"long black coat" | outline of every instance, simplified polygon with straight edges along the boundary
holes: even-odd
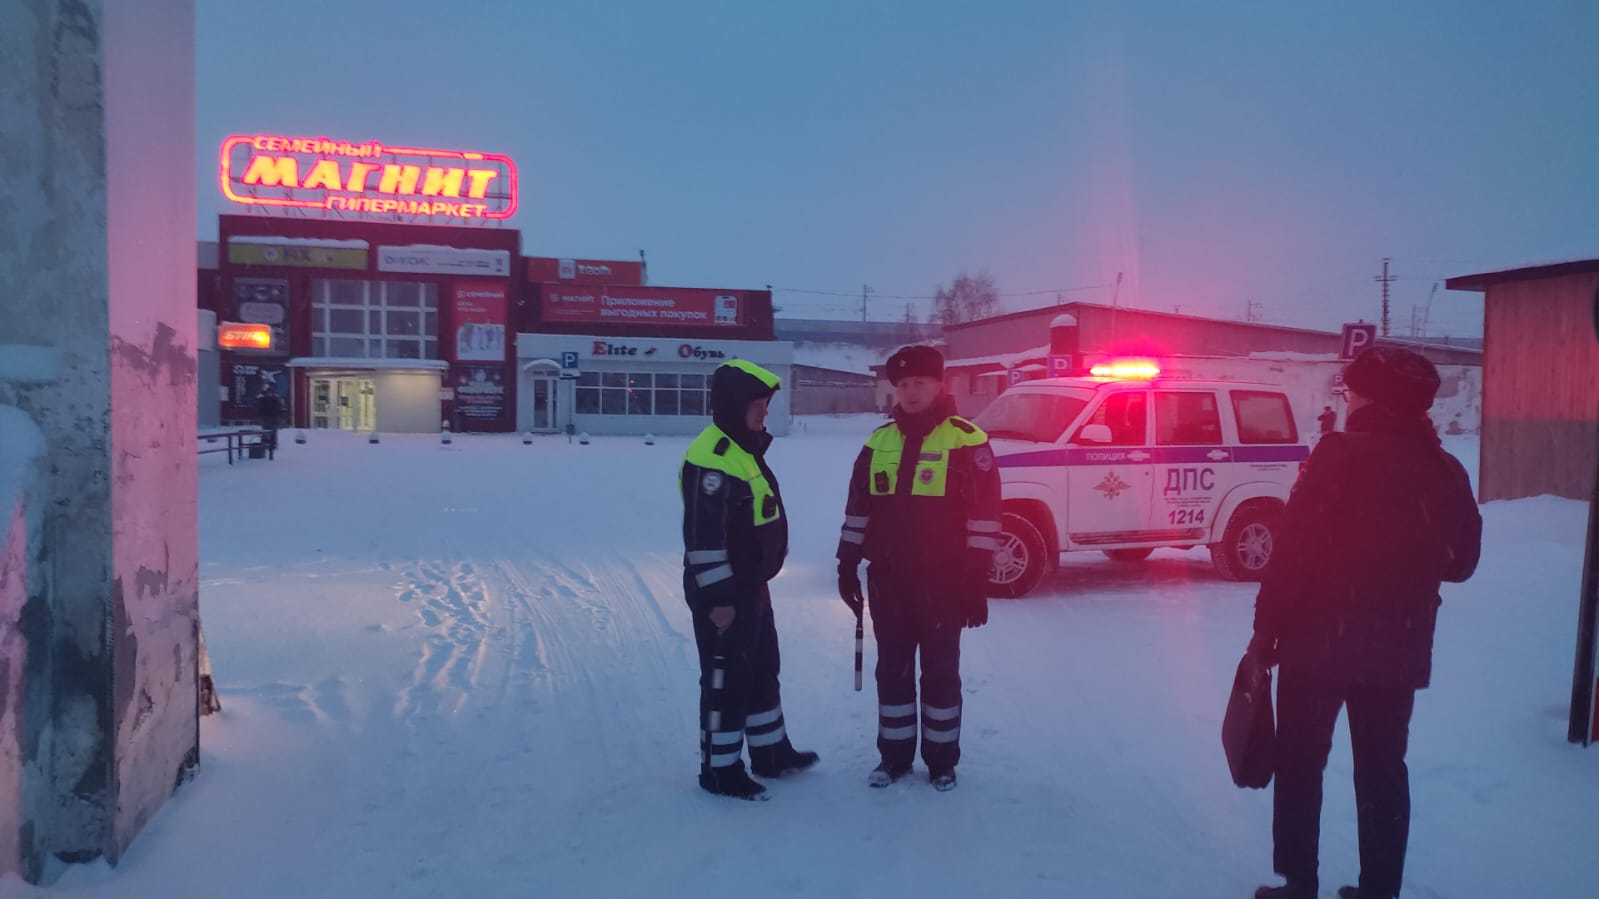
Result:
[[[1441,583],[1465,581],[1474,571],[1480,556],[1482,522],[1467,474],[1459,462],[1444,450],[1426,417],[1407,418],[1374,405],[1350,415],[1345,432],[1325,435],[1313,452],[1285,510],[1281,531],[1256,601],[1255,633],[1275,640],[1282,665],[1310,667],[1325,676],[1349,682],[1423,688],[1430,682],[1432,649]]]

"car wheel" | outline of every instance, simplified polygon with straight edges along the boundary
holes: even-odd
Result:
[[[1042,578],[1048,567],[1047,546],[1038,528],[1025,516],[1007,512],[1002,515],[999,543],[990,572],[990,595],[1017,599],[1030,592]]]
[[[1244,506],[1235,512],[1228,524],[1221,542],[1210,546],[1213,564],[1222,577],[1236,581],[1260,581],[1269,562],[1277,539],[1281,516],[1280,509],[1264,505]]]
[[[1104,550],[1104,554],[1110,559],[1119,563],[1137,563],[1148,559],[1155,549],[1151,547],[1139,548],[1115,549]]]

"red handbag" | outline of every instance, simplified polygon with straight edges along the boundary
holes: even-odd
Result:
[[[1254,656],[1246,653],[1238,665],[1223,721],[1221,737],[1233,781],[1238,787],[1260,789],[1269,785],[1273,775],[1275,727],[1270,668],[1262,663]]]

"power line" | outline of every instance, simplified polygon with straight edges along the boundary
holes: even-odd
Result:
[[[1085,291],[1105,288],[1110,285],[1096,284],[1083,286],[1043,289],[1019,292],[999,293],[995,295],[999,298],[1026,297]],[[859,299],[861,293],[853,291],[846,292],[784,287],[774,285],[769,288],[775,292]],[[871,296],[878,299],[931,301],[937,298],[930,295],[904,295],[884,294],[872,291]]]

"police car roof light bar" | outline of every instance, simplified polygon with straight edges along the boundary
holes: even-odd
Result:
[[[1152,379],[1160,376],[1160,367],[1154,363],[1146,360],[1124,360],[1115,362],[1095,364],[1091,367],[1090,374],[1095,377],[1105,377],[1123,379]]]

